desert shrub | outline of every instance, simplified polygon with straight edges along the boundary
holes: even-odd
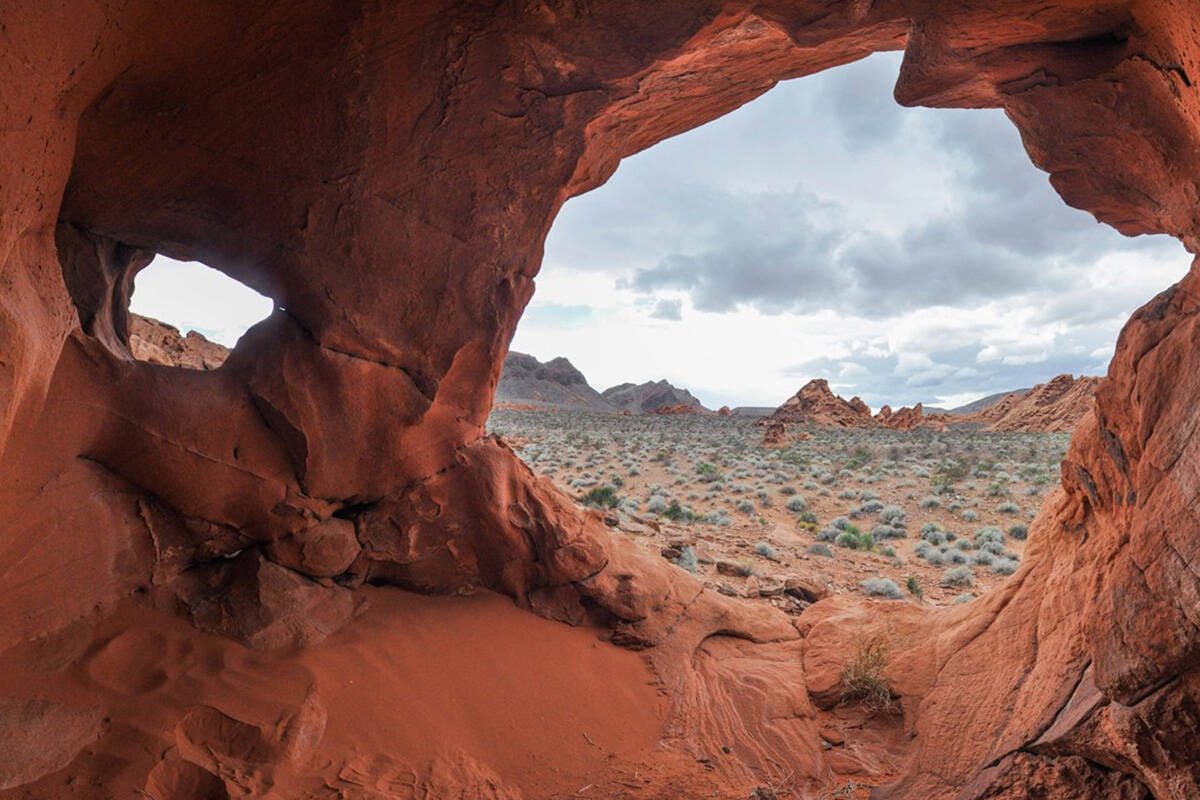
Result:
[[[702,523],[724,527],[732,525],[732,520],[726,512],[722,510],[706,512],[700,519]]]
[[[955,547],[961,551],[965,552],[974,549],[974,544],[966,537],[958,539],[955,543]]]
[[[947,561],[954,564],[965,564],[968,560],[967,556],[962,552],[956,549],[944,550],[943,555],[946,560]]]
[[[994,561],[991,566],[992,572],[999,575],[1011,575],[1016,571],[1019,565],[1017,561],[1009,558],[999,558]]]
[[[966,509],[961,512],[961,519],[967,522],[974,522],[978,521],[979,517],[978,513],[970,509]]]
[[[667,499],[661,495],[656,494],[652,494],[647,504],[647,512],[655,514],[660,514],[666,511],[669,506]]]
[[[807,510],[798,515],[797,521],[800,523],[808,523],[814,525],[818,523],[817,515],[812,510]]]
[[[745,514],[751,514],[754,510],[754,505],[750,501],[742,499],[738,501],[734,508],[739,512]]]
[[[890,558],[896,559],[896,553],[895,549],[890,546],[882,546],[879,551],[883,556]]]
[[[598,508],[613,508],[617,506],[620,501],[615,488],[611,486],[601,486],[592,489],[582,496],[581,501],[588,506]]]
[[[1004,533],[999,528],[989,526],[978,529],[974,537],[974,541],[977,546],[981,546],[987,543],[1002,543],[1004,539]]]
[[[755,553],[770,560],[778,560],[778,554],[774,547],[764,541],[759,541],[754,546]]]
[[[899,506],[886,506],[880,512],[880,518],[881,522],[897,527],[904,527],[906,524],[906,514]]]
[[[818,542],[833,542],[840,533],[837,529],[830,527],[824,527],[816,532],[816,538]]]
[[[867,579],[860,582],[860,588],[865,595],[883,597],[887,599],[902,599],[903,595],[901,591],[894,581],[886,578],[880,578],[876,577]]]
[[[785,486],[780,488],[779,493],[788,496],[795,495],[797,490],[791,486]]]
[[[886,524],[877,524],[871,528],[871,536],[873,540],[877,542],[889,539],[905,538],[906,532],[902,529]]]
[[[884,508],[884,504],[880,501],[876,500],[869,500],[860,504],[855,511],[860,515],[876,513],[880,511]]]
[[[940,505],[940,501],[936,496],[928,495],[919,500],[919,507],[926,510],[930,510],[938,508]]]
[[[806,510],[808,506],[807,502],[802,496],[796,495],[788,500],[785,505],[788,510],[794,512],[802,512]]]
[[[1015,540],[1022,541],[1026,540],[1028,536],[1028,526],[1021,524],[1017,524],[1010,527],[1008,531],[1008,535]]]
[[[935,522],[930,521],[923,524],[919,531],[922,536],[933,531],[940,531],[941,527]]]
[[[810,554],[825,557],[832,558],[834,554],[831,548],[826,544],[818,542],[810,545],[807,551]]]
[[[874,545],[874,541],[870,534],[861,532],[854,526],[850,526],[848,529],[839,534],[835,540],[835,544],[842,547],[858,550],[871,550]]]
[[[970,568],[965,566],[958,566],[946,570],[943,574],[939,585],[945,587],[960,587],[973,586],[975,581],[973,574]]]
[[[953,604],[961,604],[969,602],[974,599],[974,595],[968,591],[955,596],[953,600]]]
[[[919,599],[923,599],[923,589],[919,580],[916,576],[909,575],[906,580],[906,588],[911,595]]]
[[[925,554],[925,558],[930,565],[935,566],[940,566],[944,564],[946,560],[945,555],[940,551],[931,549]]]
[[[844,664],[841,677],[843,702],[858,702],[871,711],[878,712],[892,709],[898,698],[883,674],[888,663],[889,649],[886,637],[882,634],[878,634],[865,640],[860,644],[851,660]]]
[[[698,572],[699,566],[694,550],[691,546],[686,546],[682,548],[679,556],[673,560],[676,565],[694,574]]]
[[[942,531],[935,528],[935,529],[928,531],[923,531],[922,536],[922,540],[934,545],[940,546],[946,542],[946,534]]]
[[[1003,545],[989,540],[980,546],[980,550],[996,556],[1003,556],[1005,551]]]
[[[681,506],[677,500],[672,500],[665,510],[661,512],[661,516],[674,521],[691,521],[695,518],[695,514],[687,506]]]
[[[997,512],[1008,514],[1016,514],[1020,512],[1020,507],[1014,502],[1009,501],[1000,504],[997,508]]]
[[[852,526],[850,520],[844,516],[840,516],[833,519],[830,523],[830,527],[839,530],[846,530]]]

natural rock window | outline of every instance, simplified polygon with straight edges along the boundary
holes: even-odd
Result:
[[[170,366],[202,370],[214,369],[222,364],[239,338],[249,327],[267,316],[272,308],[272,301],[219,271],[198,262],[182,262],[159,255],[135,277],[130,301],[129,344],[132,355],[138,360]]]

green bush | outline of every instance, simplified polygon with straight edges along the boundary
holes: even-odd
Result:
[[[616,489],[611,486],[601,486],[592,489],[585,494],[581,499],[582,503],[588,506],[598,508],[606,508],[610,509],[616,507],[620,500],[617,494]]]

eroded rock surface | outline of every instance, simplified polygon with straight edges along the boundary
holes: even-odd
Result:
[[[415,786],[432,795],[532,798],[572,790],[511,759],[553,739],[572,779],[604,767],[615,793],[634,775],[672,775],[659,796],[725,791],[732,797],[788,776],[797,791],[831,790],[846,773],[888,783],[875,796],[912,799],[1094,794],[1179,800],[1200,795],[1196,730],[1200,540],[1197,534],[1197,272],[1144,307],[1129,324],[1063,466],[1063,486],[1037,517],[1023,568],[999,593],[944,611],[814,603],[797,632],[785,618],[703,590],[685,573],[615,537],[482,432],[508,343],[532,290],[548,225],[566,198],[603,183],[623,157],[737,107],[775,84],[886,49],[906,49],[895,97],[904,104],[1004,108],[1061,197],[1127,234],[1166,232],[1200,248],[1200,35],[1193,3],[1175,0],[789,2],[537,3],[497,8],[453,2],[389,5],[218,2],[193,15],[143,0],[122,4],[16,0],[0,27],[0,519],[0,645],[18,704],[61,691],[96,699],[118,723],[96,734],[90,722],[34,771],[4,778],[16,796],[69,797],[169,790],[215,797],[334,791],[388,797]],[[643,651],[665,704],[653,741],[599,762],[566,720],[542,732],[531,721],[506,743],[467,741],[472,725],[448,726],[433,756],[347,681],[383,677],[379,659],[419,631],[389,624],[405,607],[359,608],[372,582],[448,594],[492,589],[545,616],[595,628],[611,642]],[[135,360],[130,350],[129,286],[155,252],[211,264],[275,300],[276,312],[249,331],[219,370],[184,370]],[[821,733],[819,685],[857,639],[888,622],[905,739],[873,739],[890,758],[846,757]],[[389,730],[355,755],[333,722],[343,707]],[[314,684],[331,724],[283,745]],[[173,657],[148,670],[135,630],[154,630]],[[588,701],[545,678],[547,711]],[[552,641],[583,672],[591,661],[544,630],[519,642]],[[405,726],[445,721],[415,693],[405,700],[428,715]],[[267,648],[256,655],[191,623]],[[646,674],[622,661],[627,688],[646,685]],[[461,692],[430,669],[411,680]],[[507,663],[485,681],[529,672],[530,665]],[[39,672],[47,647],[59,672]]]
[[[1008,395],[982,411],[970,416],[972,420],[983,422],[991,431],[1073,431],[1079,423],[1094,407],[1094,394],[1100,382],[1099,378],[1084,376],[1077,378],[1065,373],[1044,384],[1040,384],[1019,395]]]

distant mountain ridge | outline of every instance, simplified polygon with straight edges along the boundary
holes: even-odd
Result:
[[[505,359],[495,397],[497,403],[543,406],[549,408],[569,408],[642,414],[655,413],[710,413],[690,391],[673,386],[666,379],[639,384],[623,383],[599,392],[590,385],[584,375],[566,357],[557,357],[543,363],[531,355],[510,350]]]
[[[611,406],[587,381],[584,375],[565,357],[557,357],[544,363],[531,355],[510,351],[505,358],[495,396],[495,402],[526,403],[558,407],[586,408],[594,410],[611,410]]]
[[[625,383],[610,387],[600,394],[617,410],[635,413],[651,413],[664,409],[672,409],[679,413],[687,413],[688,408],[698,412],[707,411],[697,398],[685,389],[677,388],[664,379],[657,381],[649,381],[641,384]]]

